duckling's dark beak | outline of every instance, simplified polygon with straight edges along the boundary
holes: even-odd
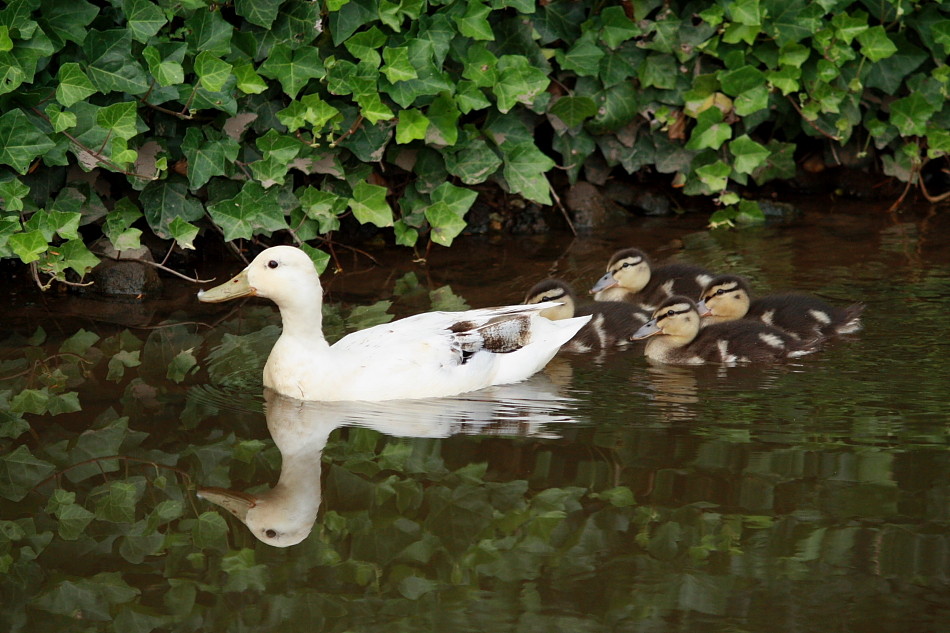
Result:
[[[221,302],[237,298],[256,295],[258,290],[249,284],[247,268],[230,280],[220,285],[207,290],[202,290],[198,292],[197,297],[201,302]]]
[[[630,336],[630,340],[641,340],[657,334],[661,332],[661,328],[657,326],[657,319],[653,318],[640,327],[634,334]]]
[[[247,515],[248,511],[255,506],[257,502],[257,498],[252,495],[246,493],[215,487],[206,487],[197,489],[197,496],[220,506],[230,512],[243,523],[246,523]]]
[[[697,304],[697,310],[701,318],[702,317],[710,316],[713,314],[711,309],[706,305],[705,300],[700,300]]]
[[[614,277],[612,273],[608,272],[597,281],[594,286],[590,289],[589,293],[593,294],[615,286],[619,283]]]

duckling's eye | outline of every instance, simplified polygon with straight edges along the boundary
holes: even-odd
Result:
[[[720,296],[726,293],[726,290],[722,288],[718,288],[715,294],[718,296]]]
[[[273,529],[267,529],[265,532],[265,536],[268,538],[272,539],[276,537],[277,535],[277,531]]]
[[[668,310],[664,316],[669,317],[673,317],[676,313],[674,310],[670,309],[671,310]]]
[[[279,264],[280,263],[275,260],[270,260],[267,264],[268,268],[274,269],[278,268]]]

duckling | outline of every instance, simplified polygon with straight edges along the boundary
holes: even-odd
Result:
[[[864,305],[859,303],[843,308],[832,306],[820,298],[811,295],[796,293],[772,295],[752,300],[748,282],[744,278],[733,275],[720,275],[711,280],[700,296],[698,307],[705,324],[720,323],[744,318],[759,321],[776,327],[801,340],[853,333],[862,329],[860,318]]]
[[[634,331],[649,320],[650,314],[633,304],[617,301],[595,302],[578,307],[577,299],[572,287],[565,281],[558,279],[547,279],[540,282],[530,289],[525,297],[524,304],[536,304],[556,301],[555,305],[540,311],[540,315],[552,320],[561,320],[579,316],[591,315],[591,319],[561,348],[566,351],[582,353],[593,350],[628,346],[632,344],[630,337]]]
[[[697,296],[714,275],[702,267],[686,264],[674,263],[653,267],[649,258],[643,251],[635,248],[627,248],[615,252],[609,261],[605,275],[598,280],[589,292],[595,296],[596,301],[616,300],[637,303],[648,312],[652,312],[666,297],[676,294],[691,296]]]
[[[633,339],[650,338],[645,347],[646,358],[665,363],[698,365],[711,362],[729,364],[751,362],[771,362],[800,356],[816,351],[820,339],[804,340],[795,339],[784,331],[757,321],[742,320],[713,324],[702,328],[700,314],[694,301],[684,296],[672,296],[662,303],[653,314],[653,318],[634,333]]]

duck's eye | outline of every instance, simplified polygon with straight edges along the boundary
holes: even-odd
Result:
[[[667,311],[665,315],[667,317],[672,317],[677,313],[673,310],[671,309]]]
[[[726,293],[726,290],[722,288],[718,288],[715,294],[718,296],[720,296]]]
[[[268,268],[274,269],[278,268],[279,264],[280,263],[275,260],[270,260],[267,264]]]
[[[277,531],[273,529],[267,529],[265,532],[265,536],[270,539],[274,539],[277,535]]]

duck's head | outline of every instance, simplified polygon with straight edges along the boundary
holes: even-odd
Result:
[[[748,284],[743,278],[733,275],[722,275],[714,278],[707,284],[701,295],[697,308],[705,323],[714,323],[734,320],[743,318],[749,310],[751,300]]]
[[[628,248],[616,252],[609,261],[605,275],[600,278],[590,290],[591,294],[603,291],[618,286],[632,293],[640,292],[649,282],[651,275],[651,264],[649,259],[643,251],[635,248]]]
[[[686,344],[695,338],[700,329],[701,319],[695,303],[690,299],[684,296],[674,295],[663,302],[653,313],[653,318],[642,326],[631,336],[631,340],[639,340],[658,335],[668,336],[682,344]]]
[[[298,504],[285,502],[283,495],[275,494],[276,489],[257,495],[221,488],[207,487],[198,489],[198,496],[227,510],[245,524],[255,537],[263,542],[276,547],[286,547],[298,544],[310,534],[316,518],[316,513],[307,511],[299,512]]]
[[[546,279],[533,286],[528,292],[523,302],[525,304],[536,304],[552,302],[556,304],[539,311],[540,315],[551,320],[558,320],[572,318],[575,313],[575,297],[572,289],[568,283],[558,279]]]
[[[293,304],[303,296],[316,291],[319,297],[322,293],[318,276],[313,262],[303,250],[290,246],[276,246],[264,250],[240,273],[227,282],[208,290],[199,291],[198,299],[203,302],[220,302],[247,296],[256,296],[269,298],[279,305]]]

